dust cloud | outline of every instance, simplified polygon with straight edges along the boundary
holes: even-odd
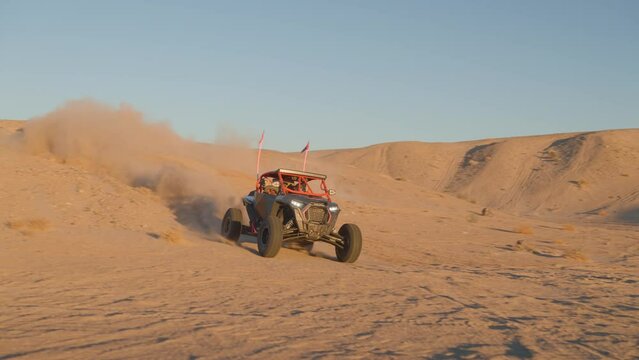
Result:
[[[229,196],[232,192],[226,179],[229,171],[239,175],[248,174],[253,160],[251,151],[240,143],[234,142],[238,137],[231,139],[218,139],[223,145],[204,144],[184,139],[171,130],[167,124],[146,122],[143,114],[128,105],[114,107],[91,100],[78,100],[69,102],[46,115],[30,120],[20,135],[18,146],[28,153],[52,157],[61,162],[81,166],[99,174],[112,176],[131,186],[151,189],[167,202],[180,222],[189,227],[208,232],[217,226],[219,215],[230,203],[236,201]]]

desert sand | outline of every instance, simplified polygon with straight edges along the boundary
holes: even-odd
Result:
[[[243,358],[385,358],[480,359],[521,358],[630,359],[639,357],[639,129],[588,132],[447,143],[396,142],[362,148],[310,152],[308,170],[326,173],[343,210],[338,223],[357,222],[365,236],[362,255],[354,265],[336,262],[332,247],[319,243],[310,254],[285,248],[272,260],[258,256],[254,239],[243,236],[239,245],[218,236],[220,218],[228,206],[240,207],[240,200],[254,185],[255,150],[240,144],[204,144],[182,139],[164,125],[145,122],[143,116],[130,107],[112,108],[89,101],[72,102],[49,114],[27,121],[0,121],[0,359]],[[262,168],[301,168],[301,155],[266,151]]]

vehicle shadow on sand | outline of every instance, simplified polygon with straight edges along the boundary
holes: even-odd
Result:
[[[636,208],[627,209],[623,211],[617,215],[617,220],[626,223],[639,225],[639,207],[634,207]]]
[[[321,251],[312,251],[309,253],[309,256],[325,259],[337,262],[338,261],[335,255],[330,255],[328,253]]]
[[[260,255],[259,254],[256,248],[257,248],[257,241],[255,237],[254,236],[246,235],[241,235],[239,241],[238,239],[237,246],[238,246],[256,255]],[[248,246],[247,244],[253,244],[253,247]]]
[[[313,257],[331,260],[336,261],[336,257],[328,254],[322,249],[320,250],[311,250],[311,252],[293,245],[294,244],[283,243],[281,251],[293,251]],[[242,235],[237,243],[238,246],[254,254],[259,256],[259,253],[257,249],[257,241],[256,237],[249,235]]]

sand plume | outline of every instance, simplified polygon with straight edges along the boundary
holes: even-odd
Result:
[[[215,146],[198,143],[184,139],[171,130],[167,124],[148,122],[140,112],[125,104],[114,107],[91,100],[80,100],[69,102],[50,113],[27,122],[23,132],[15,134],[14,140],[17,146],[28,153],[45,156],[50,156],[63,163],[81,166],[99,174],[110,175],[131,186],[149,188],[165,200],[183,223],[210,231],[216,224],[212,217],[231,202],[237,201],[230,196],[227,181],[218,174],[222,167],[224,172],[234,171],[242,175],[244,164],[252,162],[249,151],[235,141],[240,137],[236,135],[222,142],[224,146]],[[201,214],[202,209],[206,209],[206,214]]]

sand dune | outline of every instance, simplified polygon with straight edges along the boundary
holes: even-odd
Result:
[[[321,158],[417,184],[427,189],[448,193],[479,204],[504,210],[516,214],[541,217],[546,219],[571,218],[625,222],[631,222],[639,205],[639,188],[636,179],[639,174],[639,129],[630,129],[584,133],[562,134],[441,144],[410,142],[381,144],[361,149],[328,151],[322,152]],[[606,212],[605,220],[596,217],[602,211]]]
[[[366,238],[361,258],[353,265],[337,263],[330,246],[317,246],[311,254],[285,249],[274,260],[258,257],[254,240],[245,237],[239,246],[221,239],[217,233],[220,216],[254,185],[254,152],[241,146],[196,144],[183,139],[163,125],[149,125],[133,108],[109,108],[89,101],[71,104],[30,122],[0,121],[0,359],[29,358],[345,358],[636,358],[639,326],[637,287],[639,280],[639,130],[633,129],[448,143],[388,143],[365,148],[311,152],[309,170],[326,172],[343,210],[341,222],[358,222]],[[300,166],[300,155],[266,151],[263,168]]]

